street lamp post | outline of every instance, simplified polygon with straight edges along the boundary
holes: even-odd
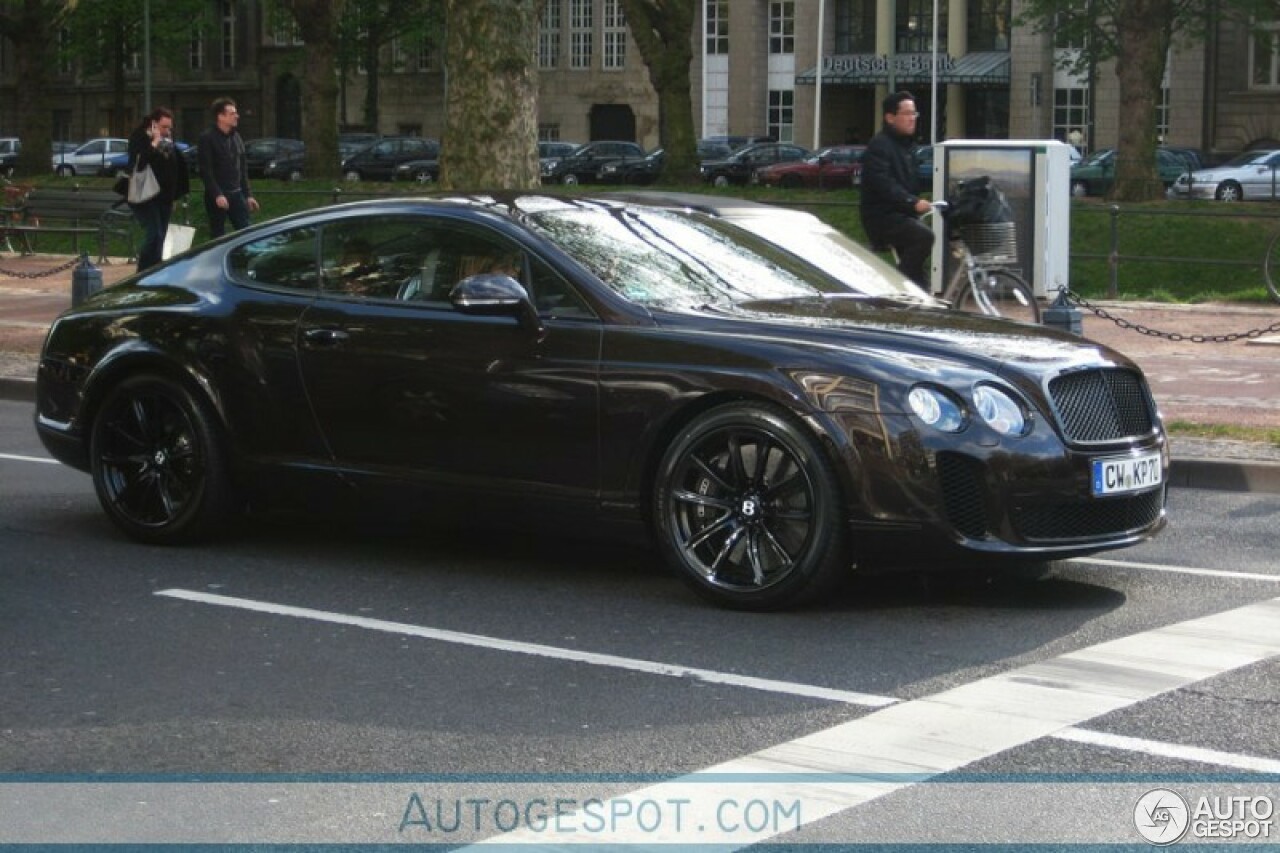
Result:
[[[150,10],[150,0],[144,0],[143,13],[143,36],[144,40],[143,51],[144,108],[144,114],[150,114],[152,107],[151,57]]]

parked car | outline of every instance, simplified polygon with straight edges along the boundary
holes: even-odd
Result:
[[[571,185],[597,180],[601,169],[607,164],[623,160],[640,161],[646,156],[643,148],[636,143],[627,141],[597,141],[584,144],[565,156],[541,160],[541,182],[546,183],[559,183]]]
[[[263,177],[267,163],[287,156],[292,153],[302,153],[305,149],[305,145],[301,140],[285,138],[267,137],[250,140],[245,143],[245,157],[247,170],[250,177]]]
[[[1105,148],[1097,151],[1071,168],[1070,181],[1072,195],[1077,197],[1106,195],[1114,185],[1116,162],[1116,149]],[[1156,151],[1156,165],[1158,177],[1167,189],[1182,175],[1194,171],[1195,163],[1179,149],[1159,147]]]
[[[128,153],[128,140],[121,138],[96,138],[88,141],[70,152],[54,153],[52,161],[52,168],[57,175],[66,177],[78,175],[96,175],[108,173],[109,162],[114,155]]]
[[[339,134],[337,143],[340,159],[344,159],[366,148],[381,138],[379,134],[370,132],[345,132]]]
[[[599,182],[604,183],[647,185],[656,181],[661,175],[666,160],[664,149],[656,149],[640,159],[628,158],[612,161],[602,166],[596,177]]]
[[[221,534],[244,507],[352,505],[410,509],[414,521],[463,517],[471,524],[537,513],[567,532],[578,526],[644,535],[692,589],[723,606],[765,611],[819,599],[858,568],[980,561],[987,568],[1091,554],[1139,543],[1165,526],[1167,439],[1143,374],[1125,355],[1065,332],[894,301],[869,300],[813,265],[713,215],[604,200],[511,193],[494,196],[382,199],[302,212],[230,234],[97,292],[53,321],[43,347],[36,388],[36,431],[53,457],[91,475],[103,511],[122,532],[142,542],[175,544]],[[358,240],[372,261],[358,266],[338,263]],[[516,274],[482,272],[501,256]]]
[[[1269,200],[1280,198],[1280,150],[1257,150],[1244,153],[1220,166],[1197,170],[1179,177],[1168,191],[1172,198],[1213,199],[1222,201]]]
[[[865,146],[834,146],[826,148],[804,160],[766,166],[756,171],[755,180],[762,185],[789,188],[809,187],[823,189],[847,188],[860,182],[861,162],[866,150]]]
[[[343,160],[341,170],[344,179],[348,181],[373,180],[393,180],[398,165],[414,160],[439,159],[439,143],[433,139],[405,136],[392,136],[382,138]]]
[[[408,161],[397,166],[392,179],[399,181],[412,181],[422,184],[431,184],[439,181],[440,163],[438,155],[433,158]]]
[[[702,163],[700,169],[703,180],[716,186],[723,187],[733,184],[744,185],[750,183],[757,170],[778,163],[799,161],[811,156],[811,151],[795,144],[770,142],[751,145],[739,149],[723,160],[710,160]]]
[[[551,159],[559,159],[567,156],[580,146],[580,143],[555,140],[557,141],[538,141],[538,154],[541,166]]]
[[[723,145],[729,147],[729,153],[750,145],[777,141],[770,136],[752,135],[713,135],[699,139],[699,144],[706,143],[710,145]]]
[[[21,140],[16,137],[2,137],[0,141],[0,173],[5,177],[11,177],[21,150]]]

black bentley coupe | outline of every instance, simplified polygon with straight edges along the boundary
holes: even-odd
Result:
[[[1009,564],[1087,554],[1141,542],[1164,526],[1168,451],[1162,424],[1140,368],[1119,353],[1066,333],[885,297],[888,267],[866,264],[856,275],[836,277],[763,237],[706,212],[589,197],[499,193],[353,203],[289,216],[226,236],[100,292],[53,322],[39,365],[36,428],[55,458],[90,473],[105,513],[129,536],[151,543],[179,543],[222,532],[229,517],[302,494],[390,495],[421,518],[464,510],[474,525],[526,510],[642,531],[693,589],[723,606],[762,610],[793,606],[821,595],[855,569],[903,559]]]

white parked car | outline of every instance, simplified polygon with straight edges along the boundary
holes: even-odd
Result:
[[[1169,190],[1169,198],[1213,199],[1224,201],[1257,200],[1271,200],[1280,198],[1280,150],[1256,150],[1244,153],[1222,165],[1199,170],[1180,176]]]
[[[111,159],[120,154],[128,154],[128,140],[121,138],[98,138],[87,141],[72,151],[53,154],[52,167],[55,173],[61,176],[108,174]]]

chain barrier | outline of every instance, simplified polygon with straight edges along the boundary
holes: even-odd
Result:
[[[61,265],[45,270],[32,272],[8,270],[0,266],[0,275],[8,276],[20,279],[35,279],[47,277],[61,273],[71,269],[81,262],[81,258],[77,257]]]
[[[1132,322],[1112,314],[1100,306],[1091,303],[1081,296],[1064,288],[1060,293],[1070,302],[1086,309],[1101,318],[1112,322],[1120,328],[1134,331],[1140,334],[1176,342],[1209,343],[1226,343],[1249,339],[1256,339],[1264,335],[1280,333],[1280,321],[1265,328],[1257,328],[1242,332],[1236,332],[1214,335],[1186,334],[1175,332],[1169,332]]]

